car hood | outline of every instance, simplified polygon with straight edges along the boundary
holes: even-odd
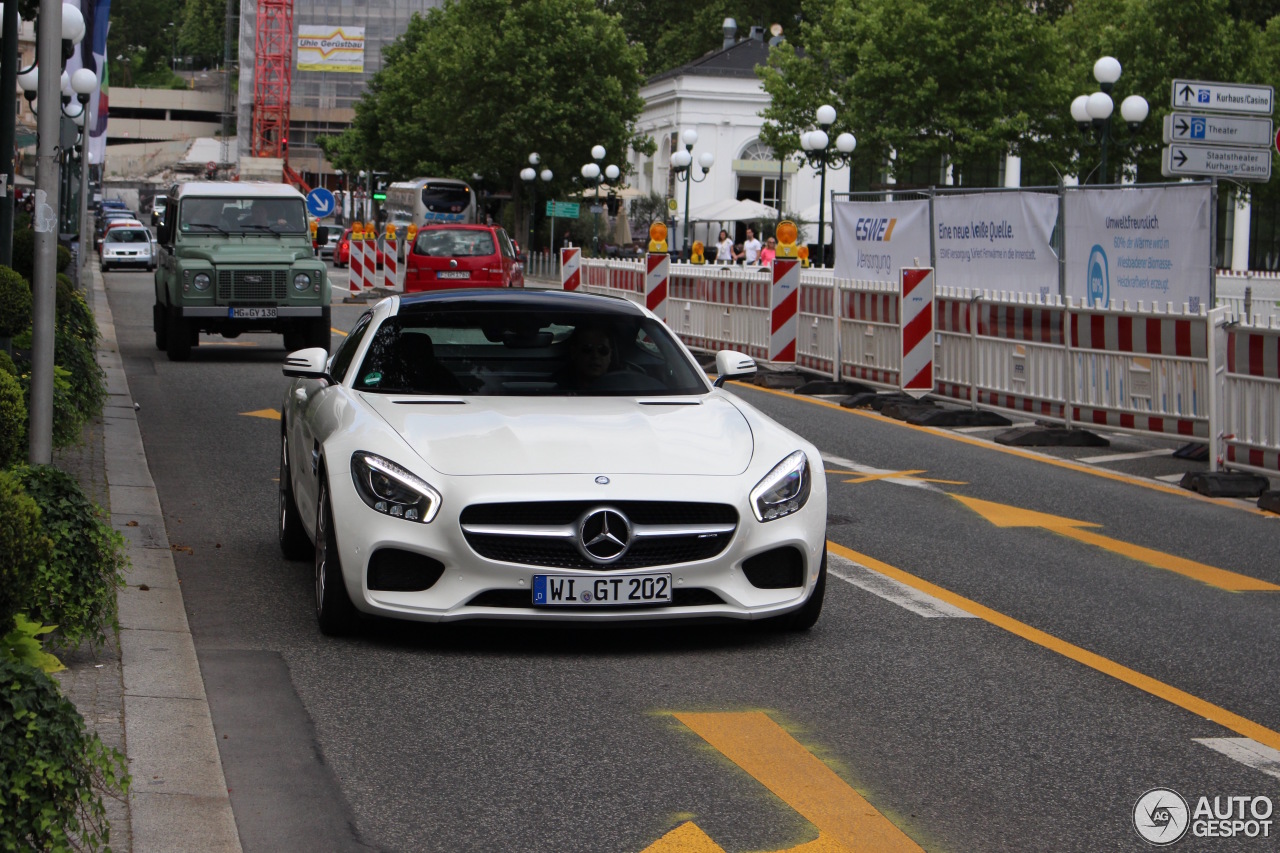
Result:
[[[308,239],[304,244],[302,238],[290,235],[291,239],[287,241],[267,236],[254,235],[247,238],[234,235],[226,238],[227,243],[189,246],[182,247],[177,253],[180,258],[205,260],[214,264],[287,265],[291,262],[286,253],[292,251],[294,255],[293,261],[313,258],[314,252]]]
[[[753,433],[743,414],[727,400],[714,397],[641,399],[616,397],[566,398],[494,397],[428,398],[362,393],[363,400],[433,468],[447,475],[528,475],[573,473],[732,476],[746,471],[753,453]]]

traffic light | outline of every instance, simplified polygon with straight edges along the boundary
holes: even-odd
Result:
[[[607,209],[610,216],[617,216],[619,212],[619,204],[620,200],[614,191],[610,191],[607,196],[606,203]]]

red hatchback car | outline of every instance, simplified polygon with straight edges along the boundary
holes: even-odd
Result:
[[[332,261],[336,268],[344,268],[348,266],[350,261],[350,239],[353,228],[346,228],[342,233],[333,252]],[[378,269],[383,269],[384,253],[379,247],[376,257],[376,265]]]
[[[429,225],[421,229],[407,258],[405,289],[406,293],[452,288],[479,287],[524,287],[523,269],[510,239],[502,227],[483,225]]]

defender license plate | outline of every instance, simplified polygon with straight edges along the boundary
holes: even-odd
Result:
[[[277,318],[277,307],[235,307],[230,309],[229,317],[233,319],[272,319]]]
[[[577,576],[535,575],[533,579],[533,605],[538,606],[561,606],[565,605],[596,606],[650,604],[670,604],[672,591],[671,578],[669,574],[651,575],[621,575],[616,577],[596,578]]]

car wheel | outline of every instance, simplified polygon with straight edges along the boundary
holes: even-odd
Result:
[[[102,272],[110,271],[111,268],[109,264],[103,262],[100,266]]]
[[[282,430],[281,441],[281,455],[279,473],[279,528],[278,535],[280,547],[285,558],[291,560],[303,560],[312,552],[311,543],[302,525],[301,518],[294,497],[288,465],[288,454],[287,435]]]
[[[189,360],[192,348],[192,339],[195,333],[188,322],[177,315],[175,311],[170,314],[167,320],[166,351],[170,361],[179,362]]]
[[[825,586],[827,575],[827,554],[824,546],[817,582],[809,598],[801,608],[793,612],[777,618],[776,626],[784,630],[799,632],[807,631],[815,625],[821,613],[825,591]]]
[[[157,303],[153,308],[153,324],[155,335],[155,344],[157,349],[163,351],[167,351],[167,313],[163,307]]]
[[[317,620],[322,633],[331,636],[340,636],[353,632],[357,618],[357,612],[349,597],[344,581],[333,526],[326,475],[322,472],[317,508],[315,551],[315,605]]]
[[[287,352],[293,352],[308,347],[309,345],[306,331],[302,328],[290,328],[283,333],[284,346]]]
[[[309,322],[307,346],[312,347],[320,347],[329,352],[332,334],[330,318],[325,317]]]

